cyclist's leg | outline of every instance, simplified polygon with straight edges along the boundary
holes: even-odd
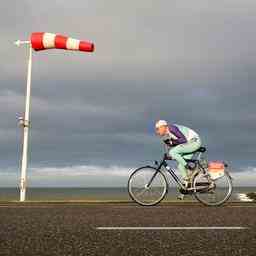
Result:
[[[195,151],[201,146],[201,142],[199,138],[198,140],[194,140],[187,142],[188,143],[178,145],[173,148],[171,148],[169,152],[170,156],[178,162],[178,168],[180,171],[183,178],[186,178],[187,176],[187,171],[185,167],[187,164],[182,155],[185,153],[187,153]],[[194,155],[192,154],[191,154],[190,158]]]
[[[183,179],[185,179],[186,178],[188,174],[187,175],[187,170],[183,164],[178,163],[177,167],[181,174]]]
[[[191,154],[187,154],[183,155],[183,158],[186,159],[192,159],[192,158],[194,154],[192,152]]]
[[[187,176],[187,172],[185,167],[187,163],[186,162],[183,158],[182,156],[182,152],[180,152],[182,148],[181,149],[180,145],[178,145],[174,147],[169,150],[169,154],[172,158],[173,159],[177,161],[177,166],[179,170],[180,171],[183,178],[185,178]]]

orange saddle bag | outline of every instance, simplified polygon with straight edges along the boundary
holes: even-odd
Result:
[[[225,167],[224,163],[220,161],[212,161],[208,163],[208,171],[212,179],[216,179],[222,177],[224,175]]]

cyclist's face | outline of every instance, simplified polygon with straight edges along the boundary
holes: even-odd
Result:
[[[161,126],[155,129],[156,134],[160,136],[164,136],[166,134],[167,130],[167,126]]]

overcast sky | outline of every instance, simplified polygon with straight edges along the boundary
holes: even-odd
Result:
[[[153,132],[154,122],[158,119],[163,119],[190,127],[199,133],[211,159],[225,160],[232,164],[234,175],[239,175],[242,184],[256,184],[256,135],[256,114],[255,109],[256,87],[256,46],[256,4],[255,0],[191,1],[157,1],[143,0],[137,1],[95,0],[91,1],[81,0],[75,2],[56,0],[33,1],[29,0],[18,1],[10,0],[1,2],[0,19],[1,24],[0,73],[0,164],[0,185],[17,185],[20,173],[19,164],[21,152],[21,131],[17,125],[17,118],[23,114],[24,108],[28,50],[24,47],[17,48],[13,43],[16,39],[28,40],[31,32],[40,31],[59,33],[75,38],[89,40],[95,43],[96,49],[93,54],[55,50],[34,52],[33,58],[31,114],[32,129],[30,134],[28,182],[30,186],[45,185],[93,186],[126,184],[128,173],[135,167],[161,157],[162,153],[162,146]]]

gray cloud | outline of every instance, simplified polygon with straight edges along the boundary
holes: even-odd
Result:
[[[12,42],[17,39],[26,39],[32,31],[42,31],[63,33],[74,37],[95,41],[97,51],[91,55],[53,50],[33,54],[33,64],[31,113],[32,127],[30,139],[30,165],[50,167],[87,164],[106,166],[110,165],[135,166],[161,156],[161,145],[153,133],[153,124],[156,119],[162,118],[191,127],[198,131],[209,149],[209,157],[213,159],[226,159],[231,162],[235,169],[256,165],[255,156],[255,130],[256,126],[255,105],[255,47],[256,37],[252,30],[256,22],[256,5],[254,1],[224,1],[220,2],[200,1],[191,3],[178,1],[133,1],[125,2],[109,1],[105,4],[101,1],[76,1],[76,5],[62,1],[46,1],[36,3],[28,1],[10,1],[2,3],[0,21],[2,25],[0,38],[2,45],[0,51],[1,86],[0,95],[0,113],[2,117],[0,122],[0,158],[3,168],[18,168],[20,148],[18,144],[21,138],[15,118],[24,112],[24,95],[25,91],[27,51],[23,48],[16,48]]]

